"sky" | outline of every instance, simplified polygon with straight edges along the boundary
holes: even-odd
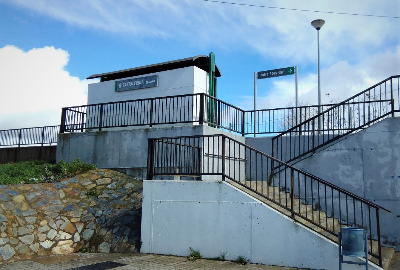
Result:
[[[323,18],[326,22],[320,31],[320,51],[322,104],[339,102],[391,76],[400,74],[400,0],[337,0],[333,1],[305,0],[235,0],[227,1],[181,0],[34,0],[0,0],[0,130],[7,129],[60,124],[61,107],[87,104],[87,85],[98,81],[85,79],[91,75],[180,59],[215,52],[216,62],[222,74],[217,83],[218,98],[244,109],[253,109],[254,72],[297,66],[299,74],[299,105],[317,104],[318,75],[317,32],[311,25],[311,21]],[[295,101],[295,84],[294,75],[257,80],[257,98],[258,108],[276,108],[293,106]]]

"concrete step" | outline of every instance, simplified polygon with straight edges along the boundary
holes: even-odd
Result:
[[[340,232],[342,226],[337,218],[327,217],[326,211],[313,209],[313,206],[309,204],[305,204],[297,198],[294,199],[294,213],[300,213],[301,216],[295,216],[294,218],[295,222],[298,222],[316,232],[336,243],[338,242],[338,238],[325,230],[334,231],[336,234]],[[285,189],[274,186],[270,186],[265,182],[248,181],[241,183],[252,188],[246,188],[233,181],[229,181],[227,182],[236,187],[285,215],[291,217],[292,215],[291,211],[288,210],[284,207],[291,208],[291,195],[283,190]],[[388,268],[391,264],[391,260],[395,252],[394,248],[382,247],[382,259],[383,269],[400,269],[399,265],[400,263],[400,255],[398,255],[396,268]],[[376,240],[368,241],[369,249],[370,251],[372,247],[373,252],[377,254],[378,248],[378,244]],[[380,262],[375,258],[369,255],[369,259],[376,264]],[[257,189],[257,192],[263,194],[260,195],[250,189],[256,189]],[[318,226],[309,221],[312,221],[320,225]],[[278,201],[282,206],[278,205]],[[269,200],[264,197],[265,195]]]

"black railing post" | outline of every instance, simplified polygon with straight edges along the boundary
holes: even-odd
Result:
[[[148,142],[148,152],[147,169],[147,175],[146,179],[148,180],[152,180],[153,179],[154,171],[154,141],[153,139],[149,139]]]
[[[66,114],[66,108],[62,108],[61,121],[60,129],[60,133],[63,133],[67,130],[65,130]]]
[[[375,208],[376,210],[376,220],[377,226],[378,248],[379,262],[379,266],[383,267],[382,266],[382,260],[381,243],[380,225],[380,221],[379,208]],[[371,248],[371,253],[372,251],[372,246]]]
[[[42,137],[41,142],[41,146],[42,148],[44,144],[44,140],[45,128],[47,127],[42,127],[42,131],[41,136]]]
[[[221,127],[221,103],[216,100],[214,101],[217,103],[216,116],[216,123],[217,127]]]
[[[18,142],[18,148],[19,148],[21,144],[22,130],[23,129],[19,129]]]
[[[103,130],[102,129],[103,114],[103,104],[100,105],[100,109],[99,124],[99,131]]]
[[[222,162],[222,181],[225,181],[225,168],[226,170],[225,166],[226,152],[225,138],[226,138],[223,134],[222,137],[222,156],[221,154]]]
[[[245,136],[245,112],[243,109],[242,114],[242,119],[241,123],[242,127],[241,130],[242,136]]]
[[[150,107],[149,122],[149,126],[152,127],[153,119],[153,99],[150,99]]]
[[[295,197],[294,188],[294,171],[292,167],[291,169],[291,195],[290,193],[291,197],[291,215],[294,220],[295,215],[294,212],[294,201]]]
[[[200,95],[200,104],[199,121],[199,125],[202,125],[204,122],[204,107],[205,101],[204,103],[205,99],[204,101],[205,97],[205,94],[203,93],[201,94]]]

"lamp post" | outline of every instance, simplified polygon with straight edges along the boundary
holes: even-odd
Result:
[[[321,96],[320,77],[320,55],[319,36],[319,31],[325,23],[325,21],[321,19],[319,19],[312,21],[311,24],[317,31],[318,50],[318,114],[322,113],[321,112]],[[321,130],[321,120],[319,115],[318,120],[318,127],[319,133]]]

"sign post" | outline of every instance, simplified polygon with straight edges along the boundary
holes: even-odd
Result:
[[[295,99],[296,109],[298,106],[298,67],[296,66],[292,66],[294,67],[289,67],[270,70],[257,72],[254,73],[254,137],[256,137],[257,129],[257,112],[256,114],[257,106],[256,100],[257,96],[257,79],[263,79],[277,77],[282,76],[293,75],[295,74]]]

